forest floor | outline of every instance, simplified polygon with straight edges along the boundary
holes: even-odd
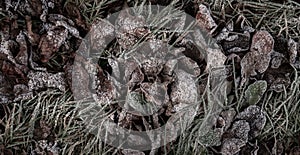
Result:
[[[295,0],[247,0],[243,1],[233,0],[146,0],[140,1],[128,0],[1,0],[0,6],[0,155],[27,154],[37,155],[82,154],[116,154],[120,155],[173,154],[273,154],[300,155],[300,78],[298,72],[300,68],[300,3]],[[153,133],[147,131],[161,131]]]

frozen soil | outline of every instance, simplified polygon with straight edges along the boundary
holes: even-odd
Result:
[[[102,6],[95,18],[95,12],[89,10],[93,3],[89,1],[37,0],[6,0],[0,2],[0,117],[0,155],[19,154],[61,154],[67,150],[74,154],[80,153],[85,144],[80,144],[79,148],[74,148],[76,141],[69,139],[62,140],[58,138],[62,135],[66,120],[73,119],[73,113],[63,110],[67,116],[62,119],[60,128],[59,119],[47,120],[42,119],[47,110],[37,109],[44,106],[30,107],[36,103],[36,96],[44,92],[58,92],[62,94],[73,94],[68,102],[88,97],[92,98],[102,104],[107,104],[106,111],[113,115],[113,121],[121,127],[138,131],[144,131],[158,128],[164,125],[166,121],[195,100],[198,94],[206,96],[209,85],[219,82],[209,78],[215,75],[225,76],[226,81],[222,87],[226,87],[221,105],[210,118],[212,123],[197,141],[208,152],[215,154],[299,154],[299,129],[295,129],[300,124],[299,119],[296,115],[300,112],[298,105],[299,84],[298,75],[300,68],[300,41],[294,33],[289,36],[278,33],[276,29],[270,33],[268,27],[254,27],[241,12],[238,17],[230,18],[224,15],[236,14],[235,9],[241,9],[239,2],[234,1],[220,9],[220,13],[216,13],[213,3],[204,1],[180,1],[173,5],[194,17],[198,28],[210,37],[214,38],[219,49],[211,49],[206,41],[202,41],[201,34],[194,32],[195,41],[176,33],[173,37],[169,31],[164,34],[153,34],[153,28],[144,27],[146,20],[142,18],[138,18],[129,12],[120,10],[136,5],[132,0],[127,2],[121,1],[103,2]],[[108,154],[112,153],[128,155],[133,154],[178,154],[182,152],[173,152],[181,143],[179,138],[166,146],[148,151],[122,150],[109,150]],[[88,47],[82,45],[82,41],[88,34],[92,42],[90,54],[97,54],[97,49],[106,49],[96,60],[87,59],[87,53],[78,52]],[[122,53],[136,44],[142,39],[148,40],[147,44],[139,47],[135,50],[144,52],[133,56],[140,61],[120,57]],[[203,97],[203,103],[197,110],[197,118],[205,117],[208,108],[212,102],[217,102],[217,98]],[[21,122],[20,117],[32,117],[14,114],[17,105],[22,105],[26,102],[32,110],[20,109],[28,115],[32,113],[35,119],[29,118]],[[152,111],[141,111],[151,116],[144,116],[127,110],[143,109],[143,104],[153,104],[149,107],[160,107],[159,111],[153,115]],[[99,21],[114,13],[119,12],[115,25],[105,21],[95,25],[90,24]],[[21,127],[26,131],[31,131],[32,135],[28,139],[22,138],[22,134],[14,138],[13,131],[18,131]],[[126,110],[119,104],[115,104],[116,100],[122,100],[123,94],[129,94],[130,100]],[[54,104],[54,100],[60,96],[56,94],[49,98],[49,106],[59,110],[62,106]],[[144,4],[170,5],[171,1],[165,1],[149,0]],[[168,49],[164,43],[164,38],[168,44],[173,44],[178,48],[168,53]],[[300,12],[300,4],[292,1],[296,11]],[[294,19],[298,26],[293,27],[295,31],[299,30],[300,19]],[[285,1],[274,2],[274,6],[285,5]],[[170,24],[175,27],[182,24],[176,21]],[[202,46],[205,52],[197,50],[196,45]],[[282,126],[278,125],[281,120],[289,122]],[[224,67],[219,73],[213,69]],[[14,123],[9,116],[18,118]],[[282,135],[283,140],[278,140],[278,134]],[[192,133],[194,125],[187,130]],[[285,131],[292,126],[293,131]],[[280,131],[273,128],[285,128]],[[76,76],[78,81],[71,81]],[[167,61],[161,58],[172,58]],[[196,150],[189,145],[188,149]],[[257,8],[257,14],[262,12]],[[146,59],[150,56],[156,59]],[[179,70],[175,75],[174,69]],[[18,120],[19,124],[12,125]],[[290,114],[293,120],[289,117],[286,113]],[[119,72],[124,71],[124,76]],[[176,68],[176,62],[180,67]],[[92,88],[93,94],[89,93]],[[45,100],[50,97],[44,96]],[[287,133],[276,133],[278,131]],[[195,84],[194,79],[198,79]]]

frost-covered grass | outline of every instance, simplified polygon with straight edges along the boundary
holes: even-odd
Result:
[[[262,106],[266,112],[268,117],[268,122],[260,138],[260,140],[264,141],[273,140],[275,141],[275,148],[278,141],[282,143],[282,140],[285,140],[284,147],[289,148],[293,143],[297,142],[300,131],[300,116],[299,118],[300,111],[300,98],[299,94],[300,90],[300,80],[299,73],[295,69],[295,79],[292,83],[290,87],[286,88],[284,92],[281,93],[267,92],[264,97],[263,101]]]
[[[294,39],[299,39],[300,21],[299,17],[300,15],[300,3],[295,0],[288,0],[283,3],[277,3],[272,0],[253,0],[255,1],[249,0],[238,1],[232,0],[209,0],[205,2],[208,3],[211,8],[212,12],[215,16],[215,18],[219,20],[223,20],[227,22],[234,19],[237,21],[242,22],[242,21],[247,25],[251,26],[254,28],[259,29],[263,28],[275,36],[283,35],[286,39],[290,37]],[[230,10],[225,10],[225,8],[230,8]],[[277,0],[282,2],[284,0]]]
[[[69,3],[73,3],[77,6],[79,7],[80,11],[84,18],[87,23],[91,24],[100,19],[104,17],[104,9],[107,9],[108,5],[112,4],[113,3],[118,2],[118,0],[68,0],[65,2],[65,6],[69,4]]]
[[[7,105],[0,105],[1,114],[5,114],[0,121],[0,125],[3,126],[3,134],[0,135],[0,146],[4,146],[4,150],[13,150],[15,154],[19,154],[23,151],[24,152],[31,153],[37,150],[37,147],[41,134],[49,134],[50,136],[54,136],[54,140],[57,145],[56,149],[63,154],[107,154],[107,152],[113,152],[112,148],[109,148],[102,143],[99,137],[92,135],[86,131],[86,126],[77,116],[81,102],[77,102],[71,101],[72,98],[69,93],[65,94],[55,91],[46,91],[48,92],[43,92],[35,96],[32,100],[20,103],[14,103]],[[46,128],[50,128],[51,134],[47,133]],[[53,146],[50,141],[48,143],[49,147]],[[49,140],[49,136],[45,139]]]

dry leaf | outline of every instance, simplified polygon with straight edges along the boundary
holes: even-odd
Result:
[[[246,142],[248,141],[248,135],[250,130],[250,126],[248,122],[245,120],[237,120],[239,121],[235,121],[232,126],[230,132],[234,137],[235,138],[241,139],[242,140]]]
[[[116,35],[118,42],[124,49],[128,49],[130,48],[138,42],[139,38],[140,38],[149,33],[149,32],[146,27],[145,29],[146,24],[145,20],[143,16],[131,15],[129,11],[131,10],[127,8],[121,11],[115,23],[115,29]]]
[[[250,51],[245,55],[241,61],[242,73],[242,79],[241,86],[242,86],[247,82],[249,77],[257,75],[257,71],[259,73],[264,73],[267,69],[269,65],[271,58],[270,53],[272,52],[274,45],[274,40],[272,36],[266,31],[259,31],[253,36]]]
[[[224,65],[227,58],[222,52],[220,49],[216,49],[208,48],[206,52],[207,52],[207,62],[206,71],[210,72],[211,70],[218,69],[223,69],[225,66]]]
[[[257,137],[264,127],[266,122],[266,117],[264,111],[259,107],[255,105],[252,105],[248,107],[243,111],[237,115],[235,119],[241,120],[245,120],[250,124],[249,139],[250,140],[256,137]]]
[[[288,44],[289,60],[290,64],[294,66],[295,68],[300,69],[300,62],[298,56],[299,58],[300,49],[299,44],[292,39],[289,39]]]
[[[245,96],[246,102],[250,105],[254,105],[258,103],[263,95],[267,89],[267,82],[262,80],[260,80],[248,86],[247,90],[245,92]]]
[[[224,122],[223,123],[224,129],[225,131],[230,127],[233,120],[236,114],[236,112],[232,107],[231,109],[224,111],[223,110],[220,114],[220,116]]]
[[[7,77],[0,71],[0,104],[7,103],[11,102],[13,97],[13,89],[11,83],[9,82]]]
[[[91,38],[91,45],[92,49],[102,52],[110,42],[111,41],[114,39],[115,32],[114,27],[109,21],[102,19],[99,21],[97,21],[97,24],[93,25],[89,33],[89,34]]]
[[[286,58],[285,58],[284,54],[277,52],[273,51],[271,54],[271,66],[269,67],[276,69],[277,69],[284,63]]]
[[[39,90],[47,88],[56,88],[63,92],[67,91],[66,90],[66,86],[64,73],[60,72],[54,74],[46,72],[42,72],[36,71],[38,72],[30,71],[27,76],[28,76],[29,80],[28,85],[30,91],[37,90]]]
[[[217,26],[217,25],[212,17],[210,12],[208,8],[205,5],[201,4],[199,6],[199,11],[197,13],[196,18],[198,25],[203,29],[201,30],[205,30],[209,33],[212,34],[215,29]]]
[[[235,33],[231,34],[229,32],[229,36],[223,40],[221,41],[221,45],[226,53],[236,53],[243,52],[249,50],[250,46],[249,44],[250,40],[250,34],[249,32],[239,33],[233,32]]]
[[[198,97],[197,87],[195,81],[195,80],[192,74],[189,74],[182,70],[178,70],[176,73],[177,77],[175,82],[172,86],[172,91],[170,97],[173,104],[192,104],[196,102]],[[188,92],[190,93],[187,93]]]
[[[48,31],[47,34],[42,36],[39,45],[40,53],[41,57],[41,61],[45,63],[49,61],[54,53],[58,51],[59,49],[63,44],[67,38],[68,36],[68,31],[65,29],[58,28],[58,29]]]
[[[269,54],[273,49],[274,45],[274,40],[272,36],[266,31],[260,31],[256,32],[252,39],[251,49],[250,47],[251,52],[252,52],[256,51],[265,55]]]
[[[223,140],[223,143],[221,149],[221,154],[224,155],[232,155],[238,153],[241,149],[242,147],[246,145],[246,142],[240,139],[232,138],[227,139]]]
[[[269,86],[269,90],[273,90],[276,92],[280,92],[284,91],[284,86],[286,90],[291,83],[291,79],[292,80],[290,76],[294,71],[294,69],[288,64],[283,64],[285,65],[281,65],[279,68],[275,69],[269,68],[265,73],[265,78]]]
[[[16,40],[18,43],[20,47],[19,46],[19,51],[16,57],[15,58],[17,62],[23,65],[27,66],[28,64],[28,56],[27,45],[24,33],[21,31],[17,37]]]

